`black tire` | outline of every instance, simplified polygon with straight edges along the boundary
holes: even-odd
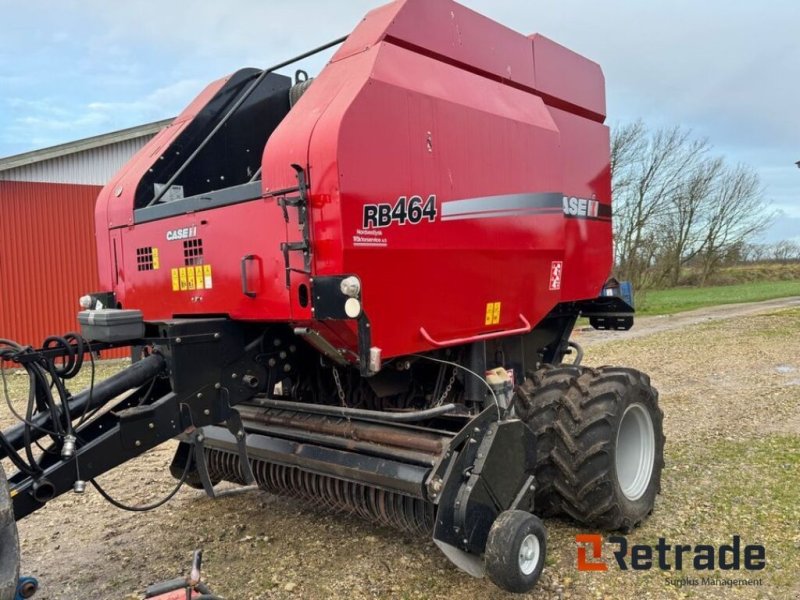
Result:
[[[20,558],[19,551],[18,537],[12,501],[10,497],[8,484],[2,465],[0,465],[0,600],[14,600],[18,583]]]
[[[656,496],[660,491],[661,474],[664,464],[663,414],[658,405],[658,392],[652,387],[648,376],[634,369],[618,367],[602,367],[598,369],[587,369],[573,381],[562,400],[555,429],[556,437],[552,458],[557,471],[553,485],[565,513],[580,523],[594,529],[628,531],[637,526],[652,512]]]
[[[544,567],[546,556],[546,530],[541,520],[536,516],[522,510],[508,510],[501,513],[492,525],[488,537],[484,557],[487,574],[491,581],[504,590],[516,593],[524,593],[530,591],[537,583]]]
[[[537,514],[546,517],[558,516],[561,512],[560,497],[553,486],[557,472],[552,456],[556,440],[555,425],[562,398],[570,388],[573,382],[583,371],[580,367],[565,365],[559,366],[545,365],[538,370],[529,373],[525,381],[516,389],[513,403],[515,414],[529,426],[536,436],[536,452],[534,509]]]

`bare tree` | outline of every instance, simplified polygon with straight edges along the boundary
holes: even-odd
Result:
[[[753,170],[744,166],[728,167],[722,158],[711,156],[711,147],[705,139],[695,138],[689,130],[677,126],[652,130],[639,121],[616,128],[613,132],[611,150],[612,188],[614,199],[614,225],[617,274],[639,286],[678,285],[683,267],[690,261],[700,266],[701,282],[705,283],[710,275],[726,261],[741,254],[747,243],[768,225],[771,217],[763,199],[763,193],[758,177]]]
[[[685,180],[670,200],[669,209],[659,223],[659,229],[663,238],[661,268],[657,280],[658,284],[675,286],[679,284],[682,267],[696,256],[703,250],[704,233],[699,226],[708,211],[710,195],[723,168],[723,161],[719,158],[703,158],[692,171],[685,174]]]
[[[728,251],[732,248],[746,242],[769,225],[774,216],[766,207],[763,198],[763,190],[758,176],[753,169],[744,165],[724,168],[718,177],[714,192],[710,198],[709,209],[703,224],[704,231],[701,285],[705,284],[709,276],[719,267]]]
[[[710,148],[705,140],[693,139],[690,131],[679,127],[664,128],[650,132],[640,121],[617,129],[612,138],[611,156],[615,222],[615,248],[619,273],[639,286],[644,283],[647,273],[658,253],[659,237],[658,223],[666,216],[673,200],[685,185],[687,173],[693,173],[698,167]]]
[[[768,256],[774,261],[783,262],[787,262],[796,260],[800,260],[800,244],[787,240],[786,240],[773,244],[768,250]]]

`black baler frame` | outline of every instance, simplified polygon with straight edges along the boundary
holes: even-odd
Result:
[[[32,423],[19,425],[4,432],[0,460],[45,437],[53,422],[100,409],[96,416],[75,427],[77,444],[73,455],[62,457],[63,440],[56,437],[38,458],[35,474],[19,471],[7,481],[16,521],[45,506],[48,501],[110,470],[177,436],[183,441],[172,469],[184,483],[191,474],[212,496],[214,483],[206,465],[206,448],[224,452],[238,459],[237,482],[253,483],[253,466],[258,461],[270,461],[412,498],[435,511],[434,539],[463,568],[464,559],[477,566],[490,528],[498,514],[510,508],[532,510],[535,439],[529,428],[493,403],[476,417],[454,413],[454,405],[399,415],[340,407],[307,408],[319,418],[361,421],[367,426],[395,427],[409,435],[441,436],[441,453],[421,462],[413,452],[397,452],[393,459],[386,454],[392,451],[384,446],[382,458],[370,454],[369,446],[355,443],[340,449],[325,444],[325,436],[290,434],[263,426],[260,431],[245,431],[237,406],[248,406],[281,411],[291,408],[302,415],[303,404],[271,401],[263,396],[268,378],[262,352],[265,332],[224,318],[180,319],[146,324],[146,338],[101,346],[105,347],[126,345],[145,350],[142,357],[121,373],[66,401],[71,411],[60,405],[56,413],[41,412]],[[67,354],[67,349],[50,348],[38,350],[27,349],[3,358],[23,362],[46,362]],[[97,346],[87,344],[82,350],[95,351]],[[493,467],[484,470],[488,460]]]

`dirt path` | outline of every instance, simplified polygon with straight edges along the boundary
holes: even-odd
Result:
[[[630,543],[653,543],[662,536],[674,543],[729,543],[735,533],[747,543],[764,543],[769,567],[757,575],[763,579],[759,587],[677,587],[673,581],[685,573],[655,571],[588,573],[575,570],[575,534],[586,532],[567,521],[549,520],[548,566],[532,598],[618,599],[633,598],[800,598],[800,335],[800,298],[698,311],[670,318],[642,318],[630,334],[579,335],[586,344],[586,364],[624,364],[649,372],[660,392],[668,442],[661,491],[653,516],[628,536]],[[419,539],[257,491],[211,500],[195,490],[183,489],[167,507],[147,514],[129,514],[111,508],[92,489],[83,496],[67,495],[20,523],[25,572],[41,578],[43,589],[37,600],[133,599],[149,583],[182,575],[195,546],[206,551],[206,577],[212,587],[230,599],[303,598],[332,600],[356,598],[512,598],[485,581],[472,579],[456,570],[427,539]],[[127,502],[148,502],[163,495],[174,485],[166,471],[173,447],[169,444],[101,478],[107,490]],[[712,572],[709,576],[730,577],[730,572]],[[600,343],[601,336],[617,336],[608,343]]]

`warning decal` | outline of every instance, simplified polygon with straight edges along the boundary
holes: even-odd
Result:
[[[486,304],[485,321],[485,325],[491,325],[498,324],[500,320],[501,302],[490,302]]]
[[[562,261],[552,261],[551,265],[549,283],[549,290],[553,291],[560,290],[561,286],[562,274]]]
[[[171,287],[172,291],[187,291],[207,289],[211,289],[213,285],[211,265],[202,265],[188,266],[171,269]]]

